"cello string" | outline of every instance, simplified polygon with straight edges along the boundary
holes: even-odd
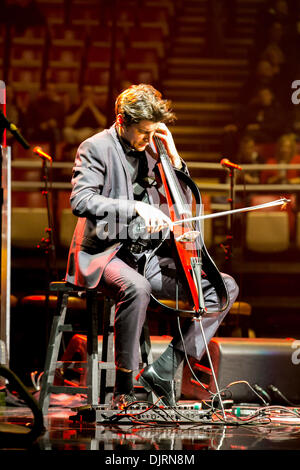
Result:
[[[170,160],[169,156],[167,155],[165,147],[162,141],[158,136],[154,136],[154,141],[157,147],[157,149],[161,159],[161,163],[164,168],[164,171],[169,173],[171,177],[171,181],[173,188],[173,197],[177,199],[177,212],[180,214],[184,213],[183,207],[185,207],[185,203],[182,194],[182,190],[180,186],[173,167]],[[175,210],[176,208],[176,200],[175,202]],[[168,181],[169,185],[170,183],[169,179]],[[163,161],[162,159],[163,156]],[[174,193],[175,190],[175,195]]]
[[[170,159],[166,152],[165,146],[164,146],[162,141],[157,136],[153,136],[153,140],[160,158],[161,168],[159,168],[160,172],[164,171],[164,178],[169,187],[169,191],[173,198],[174,208],[180,215],[179,219],[176,223],[176,225],[180,224],[183,225],[187,222],[193,221],[194,223],[190,225],[191,229],[190,232],[193,231],[195,225],[197,225],[197,221],[201,220],[202,217],[193,217],[191,218],[187,216],[192,213],[189,209],[189,214],[187,214],[185,209],[187,202],[183,202],[183,191],[180,185]],[[201,244],[199,243],[199,239],[197,239],[194,247],[196,259],[202,260],[202,246],[203,240],[201,235]],[[197,227],[200,235],[202,229]],[[199,202],[197,203],[201,203],[201,197]],[[177,208],[175,207],[177,202]],[[175,225],[174,221],[172,225]],[[187,229],[186,225],[184,228]],[[201,204],[201,205],[203,209],[203,205]]]
[[[175,186],[176,198],[179,198],[179,201],[177,201],[178,207],[177,213],[183,215],[184,212],[183,209],[185,206],[184,197],[183,199],[182,189],[179,183],[169,157],[167,154],[165,147],[162,140],[157,136],[153,138],[160,156],[160,159],[163,155],[163,162],[161,158],[161,163],[163,167],[165,172],[165,165],[167,165],[167,169],[172,177],[172,183]],[[176,222],[173,222],[173,225],[177,225],[191,221],[195,223],[189,225],[189,227],[184,227],[187,228],[191,231],[195,230],[196,221],[201,220],[196,218],[191,219],[185,216],[181,219]],[[201,256],[201,250],[202,248],[199,243],[195,242],[195,248],[199,259]],[[202,235],[202,228],[199,228],[200,232]],[[176,200],[175,202],[175,210],[176,208]],[[172,197],[175,197],[174,193]]]

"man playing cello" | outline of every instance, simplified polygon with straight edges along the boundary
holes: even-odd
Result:
[[[115,107],[116,122],[109,128],[85,140],[79,147],[76,155],[72,179],[71,208],[78,219],[69,252],[66,280],[72,284],[86,288],[98,288],[105,291],[116,303],[114,327],[115,331],[115,354],[116,376],[112,405],[115,409],[136,401],[133,386],[133,372],[139,368],[139,341],[151,295],[160,298],[174,299],[176,289],[182,299],[187,298],[187,287],[180,275],[167,240],[163,242],[147,264],[147,268],[141,273],[141,265],[159,243],[163,230],[172,230],[172,220],[160,207],[161,187],[155,183],[157,156],[153,149],[153,136],[160,138],[173,167],[189,174],[186,166],[178,154],[171,134],[166,125],[175,119],[169,101],[163,100],[161,94],[150,85],[139,84],[128,88],[117,97]],[[178,367],[185,357],[185,353],[199,360],[206,350],[199,323],[191,317],[186,318],[182,328],[183,344],[179,332],[159,358],[139,374],[139,381],[148,391],[152,390],[162,401],[165,406],[175,406],[174,376]],[[218,327],[238,296],[238,287],[233,278],[226,274],[221,275],[228,294],[228,302],[225,309],[221,310],[219,297],[215,287],[203,273],[201,284],[205,305],[209,313],[201,318],[207,342],[213,337]],[[138,239],[128,239],[123,232],[137,216],[143,221],[149,236]]]

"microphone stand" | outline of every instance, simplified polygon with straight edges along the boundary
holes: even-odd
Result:
[[[49,180],[49,170],[46,158],[42,158],[43,165],[42,166],[43,171],[44,189],[42,190],[42,194],[45,198],[47,211],[48,225],[45,229],[46,236],[41,239],[41,242],[38,248],[42,248],[46,257],[46,293],[45,297],[46,329],[45,333],[46,337],[46,344],[48,343],[49,311],[49,298],[50,294],[49,287],[50,283],[53,279],[52,278],[52,273],[56,280],[58,279],[57,267],[56,262],[56,252],[54,232],[54,224],[52,197],[50,201]]]
[[[235,174],[234,172],[235,168],[230,168],[229,170],[230,188],[230,192],[227,201],[230,205],[230,209],[228,217],[227,227],[226,244],[220,244],[225,253],[225,262],[227,271],[231,271],[232,258],[233,248],[233,220],[234,198],[234,184]]]
[[[7,334],[7,323],[11,320],[8,317],[9,312],[4,309],[2,311],[2,300],[0,306],[0,367],[6,363],[8,366],[9,359],[7,356],[7,344],[9,341],[9,334]],[[4,299],[6,293],[2,292],[2,283],[3,279],[2,266],[2,224],[3,202],[3,194],[4,194],[2,182],[2,168],[3,164],[2,147],[2,143],[4,143],[4,136],[5,128],[1,126],[0,122],[0,232],[1,236],[0,251],[0,263],[1,271],[0,286],[0,290],[1,298]],[[0,379],[0,387],[4,387],[6,383],[2,376]]]
[[[242,167],[234,163],[230,162],[227,158],[223,158],[220,163],[223,166],[229,170],[230,188],[230,195],[227,201],[230,203],[230,215],[228,220],[227,227],[228,232],[226,237],[227,243],[226,245],[220,244],[225,253],[225,259],[229,269],[231,270],[232,253],[233,245],[233,226],[234,190],[235,175],[234,172],[235,169],[242,170]]]
[[[47,270],[48,280],[50,281],[52,271],[54,271],[54,275],[57,280],[56,255],[56,249],[54,239],[54,224],[52,200],[49,196],[50,193],[49,188],[49,169],[46,162],[46,159],[43,158],[43,163],[42,167],[43,171],[44,189],[42,193],[45,198],[47,211],[48,227],[44,230],[47,235],[45,239],[44,236],[41,240],[41,244],[47,256]]]
[[[228,248],[227,255],[225,258],[228,262],[230,267],[231,266],[231,262],[233,249],[233,215],[234,214],[230,213],[229,218],[228,231],[227,238]],[[228,200],[231,212],[234,208],[234,183],[235,177],[234,168],[231,168],[230,173],[229,171],[230,187],[230,194]]]
[[[10,217],[11,205],[11,173],[10,175],[11,157],[10,148],[6,144],[6,130],[8,130],[21,146],[28,150],[31,147],[18,130],[17,126],[9,121],[6,117],[6,87],[4,82],[0,79],[0,105],[3,105],[3,112],[0,108],[0,224],[1,242],[0,259],[1,273],[0,280],[1,290],[0,329],[0,345],[3,337],[4,343],[8,356],[4,359],[8,365],[10,358],[10,289],[11,252],[10,225],[11,221]]]

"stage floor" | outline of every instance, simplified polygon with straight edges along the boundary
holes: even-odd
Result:
[[[107,413],[94,414],[97,418],[96,422],[90,422],[77,411],[64,406],[50,406],[49,411],[43,418],[45,428],[34,440],[22,438],[22,433],[27,431],[34,422],[34,416],[29,408],[20,406],[0,406],[0,445],[1,455],[5,452],[27,450],[39,452],[50,451],[63,454],[73,451],[81,453],[88,451],[100,452],[104,459],[115,459],[104,463],[125,463],[115,460],[123,455],[139,456],[138,451],[143,451],[143,459],[139,462],[157,466],[173,463],[196,464],[200,450],[236,450],[251,451],[262,450],[269,451],[274,450],[295,451],[300,449],[300,408],[272,406],[268,408],[247,406],[243,407],[235,406],[225,410],[225,421],[222,411],[208,415],[199,410],[199,416],[193,407],[193,402],[181,401],[178,407],[181,417],[178,422],[169,411],[151,414],[153,419],[146,419],[146,415],[140,414],[137,409],[131,410],[133,416],[128,419],[115,418],[117,412],[113,412],[107,422],[99,422],[99,416],[107,418]],[[175,452],[178,461],[158,462],[159,455],[165,455],[168,460]],[[160,421],[155,423],[155,415]]]

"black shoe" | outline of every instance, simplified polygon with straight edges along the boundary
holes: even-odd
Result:
[[[161,401],[165,406],[172,407],[176,406],[176,402],[174,385],[174,381],[166,380],[159,377],[155,371],[152,365],[149,365],[138,374],[136,378],[143,386],[148,393],[152,391],[158,397],[156,398],[161,398]]]
[[[127,393],[122,394],[114,393],[113,398],[112,396],[112,401],[111,405],[113,409],[123,409],[127,407],[129,405],[137,401],[137,399],[133,391],[129,392],[131,393],[125,394]]]

